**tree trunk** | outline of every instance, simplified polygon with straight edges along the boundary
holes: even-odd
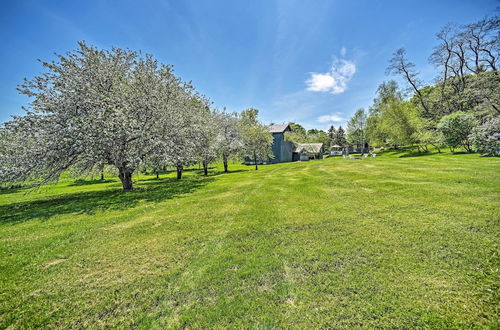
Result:
[[[464,143],[464,147],[468,153],[471,153],[472,151],[472,149],[469,142],[465,142],[467,143]]]
[[[255,170],[258,170],[257,157],[255,151],[254,154],[254,158],[255,166]]]
[[[156,179],[159,179],[159,171],[157,170],[155,171],[156,175]]]
[[[182,177],[183,169],[183,165],[180,163],[178,163],[176,168],[177,172],[177,180],[180,180]]]
[[[430,143],[432,144],[431,145],[435,147],[437,149],[438,153],[441,153],[441,150],[439,146],[435,144]]]
[[[105,171],[101,170],[101,175],[100,180],[103,181],[104,181],[104,172]]]
[[[119,177],[122,183],[123,190],[125,191],[129,191],[133,189],[132,176],[133,171],[122,169],[120,169],[119,172]]]
[[[208,163],[207,161],[203,161],[203,165],[204,175],[207,176],[208,176]]]
[[[228,160],[226,155],[224,154],[222,154],[222,162],[224,165],[224,172],[228,173],[227,172],[227,164]]]

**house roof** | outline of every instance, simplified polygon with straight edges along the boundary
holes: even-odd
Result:
[[[318,153],[320,152],[322,147],[323,147],[323,143],[300,143],[302,144],[297,144],[297,145],[293,150],[293,152],[299,153],[303,152],[314,153]]]
[[[273,124],[275,125],[270,125],[269,130],[270,133],[283,133],[289,126],[289,124]]]

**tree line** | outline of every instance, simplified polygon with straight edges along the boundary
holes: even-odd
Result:
[[[395,51],[387,69],[387,73],[397,75],[406,82],[406,88],[402,88],[393,80],[382,83],[378,88],[376,97],[368,110],[358,109],[348,123],[347,138],[349,142],[358,145],[368,143],[373,146],[390,146],[396,148],[403,146],[417,147],[419,151],[426,152],[431,145],[440,153],[442,148],[447,147],[453,152],[458,148],[462,148],[469,152],[475,151],[490,155],[500,155],[500,76],[498,72],[498,64],[500,45],[500,20],[498,16],[492,16],[467,25],[447,24],[436,36],[438,43],[429,58],[438,73],[434,84],[425,86],[419,76],[414,63],[408,59],[404,47]]]
[[[182,81],[174,72],[172,66],[160,63],[151,55],[142,56],[140,52],[117,48],[106,51],[79,41],[77,50],[68,52],[52,61],[41,61],[45,72],[19,85],[18,91],[33,100],[24,108],[25,114],[2,124],[0,128],[0,182],[9,183],[36,180],[38,185],[57,180],[63,172],[70,170],[81,174],[102,171],[106,165],[116,169],[124,190],[131,190],[133,186],[132,175],[138,170],[146,168],[156,172],[168,166],[175,167],[178,179],[182,178],[183,168],[197,163],[203,164],[204,174],[208,174],[208,165],[218,158],[222,159],[226,173],[229,160],[235,157],[248,157],[255,160],[256,168],[258,159],[265,159],[271,156],[272,136],[265,125],[260,122],[257,109],[247,109],[238,114],[215,110],[208,98],[196,91],[191,83]]]

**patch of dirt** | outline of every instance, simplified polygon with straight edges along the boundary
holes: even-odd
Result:
[[[44,268],[45,269],[58,264],[67,260],[68,259],[62,258],[64,259],[56,259],[42,266],[42,268]]]

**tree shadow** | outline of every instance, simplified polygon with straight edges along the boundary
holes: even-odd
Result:
[[[214,172],[210,172],[208,173],[208,177],[213,177],[225,174],[229,174],[245,172],[249,172],[251,170],[247,169],[239,169],[237,170],[228,170],[228,172],[224,172],[223,170],[216,171]]]
[[[430,156],[438,154],[439,154],[441,153],[436,152],[421,152],[416,151],[412,152],[406,152],[398,157],[399,158],[406,158],[419,157]]]
[[[143,202],[158,202],[179,197],[183,195],[191,193],[198,189],[202,188],[215,179],[208,177],[203,178],[194,176],[183,178],[181,181],[174,178],[165,178],[156,182],[148,181],[149,182],[140,181],[136,186],[135,190],[128,192],[124,192],[119,189],[109,189],[98,191],[81,192],[52,196],[42,199],[31,201],[12,203],[0,206],[0,223],[19,223],[37,218],[46,220],[56,215],[67,214],[87,214],[91,215],[97,212],[120,210],[132,208]]]
[[[107,183],[117,182],[116,180],[108,179],[101,180],[99,179],[86,180],[84,179],[77,179],[72,183],[68,186],[82,186]]]

